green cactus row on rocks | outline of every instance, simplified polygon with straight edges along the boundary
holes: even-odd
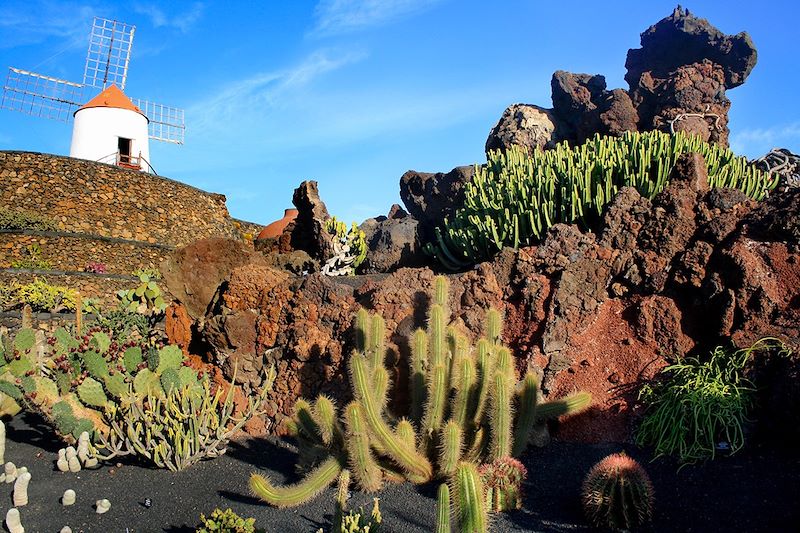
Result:
[[[349,366],[353,400],[338,417],[332,401],[322,395],[314,402],[298,400],[289,429],[299,444],[301,464],[313,465],[307,476],[295,485],[277,486],[259,474],[252,474],[250,485],[254,493],[269,504],[284,508],[299,505],[315,497],[347,469],[358,487],[367,491],[378,491],[385,481],[408,480],[414,483],[424,483],[436,478],[451,481],[454,504],[458,506],[461,523],[485,525],[485,518],[469,507],[478,502],[484,514],[487,508],[482,479],[478,474],[478,467],[523,451],[535,426],[548,418],[581,411],[590,405],[591,395],[580,392],[563,399],[537,403],[538,381],[530,372],[518,383],[512,352],[501,344],[502,320],[499,312],[491,310],[486,314],[485,335],[473,348],[456,327],[448,325],[448,283],[446,277],[436,277],[426,330],[414,331],[411,342],[409,418],[397,417],[387,410],[387,400],[390,390],[385,358],[385,328],[383,318],[361,309],[355,318],[356,350],[350,355]]]
[[[490,257],[507,245],[516,248],[533,244],[543,239],[550,227],[557,223],[577,223],[590,228],[596,226],[605,207],[622,187],[633,186],[646,198],[652,198],[666,187],[671,170],[680,155],[691,152],[701,153],[708,165],[709,186],[737,188],[758,201],[777,185],[778,178],[756,168],[727,148],[704,142],[698,137],[652,131],[643,133],[627,132],[619,137],[597,135],[576,148],[560,142],[553,150],[527,152],[524,148],[513,146],[505,152],[490,151],[486,165],[476,165],[474,178],[466,184],[464,205],[436,231],[436,240],[426,248],[445,268],[456,270]]]

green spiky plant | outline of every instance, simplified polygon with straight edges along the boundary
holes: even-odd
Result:
[[[345,222],[339,220],[334,216],[325,222],[325,229],[333,238],[335,242],[334,248],[340,248],[344,251],[345,249],[344,257],[338,258],[329,258],[326,264],[341,260],[347,265],[348,274],[352,275],[363,261],[365,260],[367,251],[366,238],[365,233],[359,229],[354,221],[349,231]]]
[[[487,311],[486,335],[472,348],[465,337],[448,325],[448,281],[440,276],[435,280],[427,330],[418,330],[413,333],[410,382],[411,392],[410,418],[397,418],[387,411],[390,379],[385,364],[385,335],[383,318],[361,309],[355,319],[356,349],[349,358],[350,378],[354,400],[345,408],[341,422],[330,399],[320,395],[314,403],[299,399],[289,428],[298,440],[301,464],[311,468],[305,478],[295,485],[279,487],[255,472],[249,483],[254,493],[269,504],[281,507],[295,506],[310,500],[334,481],[345,468],[349,469],[356,484],[363,490],[378,491],[384,481],[400,479],[422,484],[434,478],[455,479],[471,467],[503,458],[525,449],[534,426],[545,419],[580,411],[591,403],[589,393],[577,393],[567,398],[537,404],[538,381],[531,372],[518,382],[511,352],[501,344],[502,320],[497,310]]]
[[[486,499],[488,508],[492,511],[497,512],[520,509],[522,504],[522,484],[527,475],[527,470],[521,462],[511,457],[505,457],[486,464],[482,465],[479,471],[486,490]]]
[[[201,380],[199,384],[184,384],[176,383],[175,387],[160,395],[150,392],[143,401],[137,400],[131,386],[129,390],[129,397],[117,404],[111,404],[104,411],[104,419],[110,428],[107,434],[99,433],[96,448],[96,457],[104,462],[120,456],[134,454],[144,458],[161,468],[167,468],[172,471],[184,470],[199,461],[216,457],[225,453],[230,438],[241,429],[248,420],[262,413],[261,407],[275,380],[275,371],[273,366],[267,373],[260,392],[249,397],[247,406],[238,415],[234,415],[234,386],[229,386],[226,391],[219,387],[213,392],[208,378]],[[232,381],[236,381],[236,369]]]
[[[437,493],[437,517],[435,533],[451,533],[450,517],[451,511],[450,493],[448,484],[442,483],[439,487]]]
[[[0,335],[0,392],[22,403],[26,408],[42,415],[66,441],[71,441],[84,432],[108,432],[108,427],[102,415],[105,410],[131,398],[141,401],[148,395],[162,396],[172,388],[186,386],[199,387],[197,372],[185,365],[184,355],[177,346],[155,347],[130,341],[119,345],[105,330],[93,328],[80,335],[74,335],[59,327],[49,339],[45,339],[30,329],[21,329],[12,340]]]
[[[629,530],[647,523],[652,518],[653,500],[653,487],[648,475],[638,462],[622,452],[608,456],[595,465],[589,472],[582,485],[582,501],[584,510],[591,523],[598,527],[606,527],[615,530]]]
[[[232,509],[228,508],[224,511],[218,508],[213,510],[209,518],[201,514],[201,523],[194,533],[256,533],[255,522],[255,518],[243,518],[236,514]]]
[[[670,134],[653,131],[644,133],[626,132],[620,137],[598,135],[576,148],[560,142],[553,150],[528,152],[525,148],[514,146],[504,152],[490,151],[486,165],[476,165],[474,178],[466,184],[464,205],[436,231],[436,240],[425,248],[447,269],[458,270],[492,256],[505,246],[517,248],[537,243],[546,235],[548,228],[557,223],[577,223],[589,228],[596,226],[606,206],[623,186],[633,186],[645,197],[652,198],[666,187],[671,170],[680,155],[691,152],[701,153],[707,162],[710,187],[736,187],[755,199],[761,199],[778,184],[778,178],[755,168],[743,157],[736,156],[728,149],[682,133]]]

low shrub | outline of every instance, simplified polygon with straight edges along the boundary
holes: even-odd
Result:
[[[107,273],[107,268],[105,264],[100,262],[91,261],[86,264],[84,268],[85,272],[101,274]]]
[[[260,394],[248,398],[248,405],[239,415],[234,415],[233,388],[214,387],[209,376],[190,367],[180,348],[174,345],[160,346],[141,341],[118,342],[109,331],[96,327],[76,336],[59,327],[49,339],[30,329],[21,329],[14,338],[0,336],[0,392],[41,416],[67,441],[72,441],[85,431],[94,436],[96,457],[104,460],[123,455],[134,454],[162,468],[181,470],[200,460],[224,454],[229,438],[252,417],[260,413],[259,409],[274,380],[274,369],[270,371]]]
[[[638,397],[647,410],[636,434],[637,445],[654,445],[657,456],[676,455],[682,463],[690,463],[715,457],[718,442],[726,442],[730,448],[730,453],[734,453],[743,447],[745,442],[744,424],[754,401],[755,386],[744,376],[744,370],[753,353],[765,349],[782,349],[782,343],[776,339],[766,338],[758,341],[747,349],[731,350],[720,347],[714,349],[707,360],[689,357],[663,369],[658,379],[642,387]]]
[[[27,284],[13,283],[9,285],[0,286],[0,308],[5,310],[20,307],[26,304],[30,305],[32,310],[36,312],[58,312],[63,310],[72,311],[76,310],[77,291],[63,286],[52,285],[42,278],[35,278],[33,282]]]
[[[211,515],[207,518],[201,514],[201,523],[196,530],[196,533],[256,533],[255,518],[242,518],[231,509],[229,508],[223,511],[218,508],[212,511]]]
[[[11,209],[3,207],[0,210],[0,230],[15,230],[13,229],[23,230],[54,231],[58,229],[57,223],[52,219],[46,216],[28,210],[18,209]]]
[[[41,246],[37,243],[33,243],[26,248],[25,257],[21,259],[12,261],[11,268],[28,269],[51,270],[52,264],[48,261],[41,258]]]
[[[447,269],[460,269],[492,256],[506,246],[517,247],[538,243],[555,223],[576,223],[591,229],[597,225],[606,206],[623,186],[634,186],[644,197],[651,198],[664,189],[672,168],[680,155],[690,152],[700,152],[707,162],[710,187],[737,187],[753,198],[762,199],[778,182],[778,178],[749,165],[746,158],[736,156],[728,149],[679,133],[673,135],[654,131],[645,133],[625,132],[621,137],[597,136],[576,148],[562,142],[551,150],[529,152],[525,149],[515,146],[505,152],[489,152],[487,165],[475,166],[475,176],[466,184],[464,205],[436,231],[436,241],[425,248]]]

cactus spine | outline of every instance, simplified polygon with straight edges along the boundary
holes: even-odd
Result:
[[[442,430],[440,449],[439,465],[440,473],[446,476],[452,475],[455,471],[461,458],[463,444],[462,439],[462,430],[460,425],[456,422],[452,420],[446,424]]]
[[[411,354],[411,373],[410,377],[411,385],[411,406],[410,413],[411,419],[418,424],[422,419],[423,407],[426,395],[426,387],[425,376],[427,364],[427,357],[428,337],[424,329],[416,329],[413,335]]]

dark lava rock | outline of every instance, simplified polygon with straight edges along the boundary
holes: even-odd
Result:
[[[419,222],[395,204],[390,211],[388,217],[380,217],[369,219],[361,224],[360,229],[364,232],[368,250],[364,261],[359,268],[360,273],[387,273],[402,267],[417,267],[422,266],[427,262],[427,257],[422,248],[418,232]]]
[[[324,226],[326,221],[331,218],[324,203],[320,198],[317,181],[304,181],[293,193],[293,203],[299,212],[296,220],[283,231],[290,234],[290,249],[306,251],[313,259],[324,261],[333,255],[332,237],[325,231]]]
[[[434,228],[442,224],[445,217],[451,217],[457,209],[463,205],[464,197],[463,186],[474,176],[474,166],[460,166],[446,173],[427,173],[410,170],[403,175],[400,180],[400,196],[409,214],[420,222],[420,234],[427,239],[432,236]]]
[[[701,135],[706,140],[728,146],[727,114],[731,104],[725,95],[725,90],[742,85],[757,62],[757,53],[749,35],[743,32],[734,36],[725,35],[704,19],[696,17],[678,6],[672,15],[663,19],[641,34],[641,48],[629,50],[626,62],[627,72],[625,78],[629,85],[631,98],[638,111],[640,131],[654,129],[684,131]]]

